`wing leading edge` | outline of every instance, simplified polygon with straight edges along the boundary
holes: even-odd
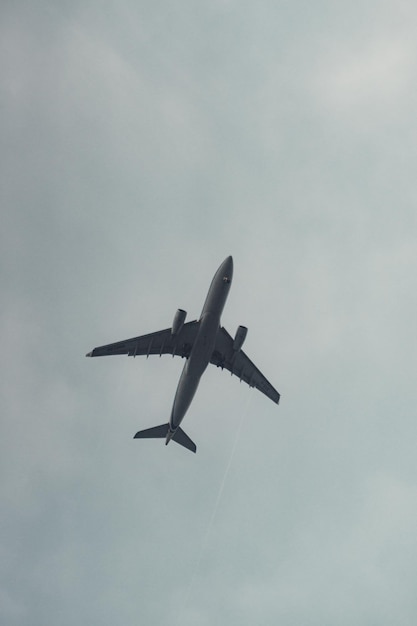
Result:
[[[271,384],[254,364],[242,350],[237,352],[233,350],[233,339],[225,329],[221,327],[217,335],[215,347],[210,362],[218,367],[225,368],[233,374],[237,376],[251,387],[255,387],[273,401],[278,404],[280,399],[280,394]]]
[[[171,328],[166,329],[145,335],[109,344],[94,348],[91,352],[85,355],[90,357],[114,355],[127,354],[128,356],[155,355],[170,354],[174,356],[188,357],[198,331],[199,321],[193,321],[185,324],[177,335],[172,335]]]
[[[178,335],[172,335],[171,328],[109,344],[97,347],[85,356],[92,357],[127,354],[128,356],[157,355],[167,354],[188,358],[198,332],[199,321],[185,323]],[[280,394],[271,384],[242,350],[237,352],[233,350],[233,339],[222,326],[217,334],[215,346],[210,362],[218,367],[225,368],[250,386],[256,388],[278,404],[280,399]]]

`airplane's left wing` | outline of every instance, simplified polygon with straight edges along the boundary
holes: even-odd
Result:
[[[245,382],[251,387],[255,387],[276,403],[278,404],[280,399],[280,395],[277,391],[241,349],[237,352],[233,350],[233,346],[234,340],[222,326],[218,332],[215,347],[210,362],[218,367],[225,368]]]
[[[170,354],[174,356],[188,357],[197,334],[199,322],[197,320],[184,324],[181,330],[177,335],[173,335],[171,328],[144,335],[94,348],[91,352],[85,355],[90,357],[125,354],[129,356],[150,355],[155,355]]]

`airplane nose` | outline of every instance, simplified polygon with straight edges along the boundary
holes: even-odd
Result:
[[[224,260],[223,265],[224,270],[228,270],[231,272],[233,272],[233,259],[231,255]]]
[[[231,281],[233,274],[233,259],[231,255],[225,259],[225,260],[223,264],[224,273]]]

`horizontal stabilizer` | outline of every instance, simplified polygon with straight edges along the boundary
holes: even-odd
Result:
[[[159,426],[153,427],[140,431],[135,434],[134,438],[165,438],[167,434],[169,425],[168,423]]]
[[[174,441],[186,448],[195,453],[197,448],[196,449],[196,445],[180,427],[178,427],[172,438]]]

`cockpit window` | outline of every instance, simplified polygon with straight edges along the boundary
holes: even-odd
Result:
[[[230,283],[230,278],[228,276],[224,276],[223,278],[223,282],[226,283]]]

